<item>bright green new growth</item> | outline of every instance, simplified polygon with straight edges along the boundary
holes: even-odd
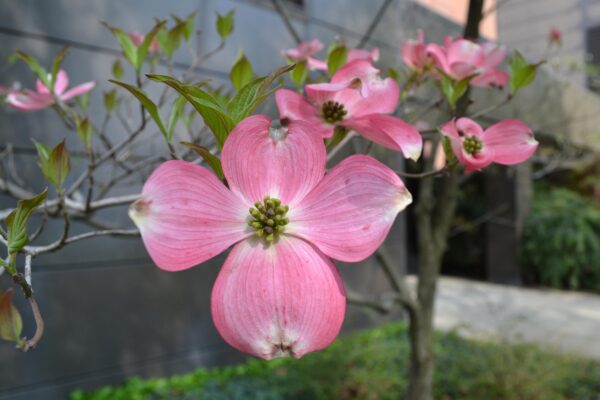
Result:
[[[483,147],[481,140],[476,137],[472,136],[467,136],[463,142],[463,147],[464,149],[468,154],[473,155],[481,151]]]
[[[289,223],[289,219],[285,217],[285,216],[289,209],[288,205],[281,205],[281,201],[279,199],[266,196],[262,202],[258,201],[249,210],[251,218],[247,221],[250,227],[254,228],[257,236],[264,239],[268,243],[274,242],[284,230],[285,226]]]
[[[340,121],[346,116],[347,112],[345,109],[343,104],[330,100],[325,102],[322,106],[322,113],[323,119],[327,122],[332,124]]]

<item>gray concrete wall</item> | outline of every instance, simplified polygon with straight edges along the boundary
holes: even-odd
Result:
[[[75,388],[93,389],[102,385],[119,383],[129,376],[161,376],[188,371],[199,366],[211,366],[240,360],[244,357],[226,346],[215,331],[210,317],[209,298],[213,282],[224,259],[223,255],[201,266],[179,273],[162,272],[152,265],[139,239],[99,238],[72,245],[57,253],[43,256],[34,261],[33,283],[46,321],[46,334],[39,347],[31,354],[21,354],[6,343],[1,344],[0,399],[60,399]],[[294,45],[280,18],[265,0],[181,0],[174,2],[154,0],[26,0],[18,1],[0,0],[0,51],[4,57],[17,48],[35,55],[47,66],[63,44],[70,44],[72,49],[65,66],[73,83],[96,79],[99,85],[92,96],[92,115],[96,124],[101,120],[101,92],[112,87],[106,80],[119,48],[98,20],[131,30],[146,31],[151,27],[153,17],[165,18],[171,13],[183,16],[198,9],[197,27],[203,31],[197,47],[202,53],[218,43],[214,28],[214,11],[224,12],[236,8],[236,29],[224,51],[202,66],[202,74],[218,83],[223,81],[239,47],[245,50],[257,73],[265,73],[282,64],[279,51]],[[358,42],[383,0],[324,1],[306,0],[304,8],[289,8],[293,22],[306,39],[317,37],[325,41],[342,35],[351,47]],[[67,133],[52,110],[27,114],[1,109],[0,114],[0,144],[12,143],[16,146],[18,171],[33,191],[42,187],[30,137],[52,145],[65,136],[70,148],[79,147],[77,136]],[[381,47],[383,66],[399,62],[399,46],[403,37],[413,36],[417,27],[425,28],[430,39],[440,40],[444,34],[457,28],[409,1],[397,0],[388,10],[368,45]],[[376,295],[387,290],[385,278],[371,260],[357,265],[339,265],[347,286],[355,290]],[[387,243],[401,268],[405,268],[406,252],[403,217],[399,219]],[[343,331],[371,326],[384,320],[350,306]],[[26,87],[33,85],[32,76],[22,64],[2,66],[2,84],[18,80]],[[129,224],[125,208],[101,212],[97,218],[107,224]],[[138,152],[164,152],[162,139],[140,141]],[[115,195],[139,191],[139,183],[125,182],[113,191]],[[18,304],[25,317],[25,334],[31,334],[32,322],[28,310],[19,299]],[[53,224],[45,232],[42,243],[54,240],[61,224]],[[110,138],[117,140],[123,137],[122,127],[115,123],[109,127]],[[191,60],[183,51],[175,58],[183,69]],[[0,208],[12,207],[15,203],[1,195]],[[84,169],[84,160],[75,159],[73,165],[75,172]],[[7,277],[1,277],[0,288],[10,287]],[[82,232],[85,227],[75,224],[73,233]],[[265,110],[275,116],[272,105]]]

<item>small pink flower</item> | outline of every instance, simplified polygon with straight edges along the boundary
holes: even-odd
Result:
[[[385,147],[401,152],[408,158],[415,160],[419,158],[422,147],[422,138],[416,129],[400,119],[387,114],[393,112],[399,101],[399,88],[397,82],[392,78],[380,79],[378,70],[367,60],[361,59],[350,62],[335,73],[330,83],[305,85],[306,92],[311,101],[291,90],[281,89],[276,92],[276,100],[282,121],[306,121],[312,123],[322,138],[332,137],[335,126],[341,126],[357,132],[366,138]]]
[[[494,163],[505,165],[512,165],[522,163],[532,156],[539,144],[534,138],[533,133],[527,125],[518,120],[505,120],[495,124],[484,131],[475,121],[467,118],[461,118],[447,123],[442,127],[441,133],[450,139],[453,151],[459,162],[465,165],[465,171],[469,172],[480,169]]]
[[[330,257],[347,262],[357,262],[366,258],[380,246],[390,229],[397,214],[411,202],[411,196],[400,179],[392,170],[370,157],[359,155],[349,157],[325,174],[326,152],[322,139],[312,131],[315,127],[304,122],[291,122],[286,128],[272,129],[268,117],[255,115],[239,123],[228,137],[222,151],[222,165],[229,189],[207,168],[183,161],[168,161],[155,170],[143,187],[141,198],[131,206],[130,215],[140,230],[146,248],[158,267],[170,271],[187,269],[214,257],[234,244],[212,290],[211,307],[214,324],[226,342],[241,351],[267,359],[288,355],[296,357],[325,348],[335,339],[343,322],[345,311],[345,292],[341,278]]]
[[[508,81],[508,74],[500,69],[496,68],[504,59],[506,55],[506,51],[504,47],[491,43],[479,44],[462,38],[454,39],[447,37],[445,40],[445,46],[442,47],[434,43],[429,44],[426,49],[427,54],[433,58],[436,67],[448,76],[456,80],[461,80],[470,76],[476,76],[469,82],[475,86],[497,86],[501,87],[505,86]]]
[[[143,42],[146,36],[137,32],[132,32],[128,34],[133,43],[136,47],[139,47]],[[160,49],[159,44],[156,38],[153,38],[148,49],[149,52],[153,53],[157,53]]]
[[[562,45],[562,32],[558,28],[554,27],[550,29],[549,34],[549,41],[551,44]]]
[[[355,60],[360,59],[364,59],[369,60],[373,62],[378,62],[380,55],[379,48],[375,48],[370,51],[362,49],[352,49],[348,51],[347,58],[348,63]]]
[[[283,51],[283,55],[294,62],[301,62],[306,61],[310,70],[327,70],[328,68],[326,62],[311,57],[322,50],[325,46],[317,39],[314,40],[302,42],[295,48]]]
[[[40,80],[36,80],[36,92],[26,89],[22,92],[18,92],[14,91],[8,94],[6,101],[13,108],[23,111],[35,111],[46,108],[53,104],[56,99],[65,102],[73,98],[84,94],[92,90],[95,86],[95,82],[87,82],[67,90],[69,82],[68,75],[64,70],[60,70],[57,74],[54,89],[54,96],[49,90]]]
[[[418,30],[418,35],[416,40],[413,39],[405,41],[402,46],[401,52],[404,63],[410,68],[417,71],[421,71],[431,65],[432,60],[426,52],[426,46],[424,40],[424,34],[422,30]]]

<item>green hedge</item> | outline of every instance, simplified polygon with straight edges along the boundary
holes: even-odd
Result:
[[[307,399],[399,399],[406,388],[408,351],[407,332],[404,324],[395,324],[341,338],[325,351],[309,355],[299,360],[281,359],[268,362],[252,359],[241,365],[209,370],[199,369],[189,374],[167,378],[143,380],[136,378],[130,379],[124,386],[103,388],[93,393],[75,392],[71,395],[70,400],[145,400],[170,399],[188,400],[251,399],[256,400]],[[463,339],[454,334],[439,334],[436,341],[437,371],[435,378],[435,399],[496,399],[558,400],[563,399],[600,399],[600,363],[543,351],[532,345],[502,345]]]
[[[525,225],[521,245],[521,251],[526,281],[551,287],[573,289],[585,289],[600,292],[600,207],[591,200],[567,189],[557,188],[553,189],[536,190],[533,210]]]

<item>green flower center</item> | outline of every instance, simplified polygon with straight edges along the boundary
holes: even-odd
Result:
[[[476,137],[472,136],[467,136],[464,140],[462,146],[463,144],[463,148],[468,154],[473,155],[481,151],[483,147],[481,140]]]
[[[345,109],[343,104],[330,100],[323,103],[321,111],[322,111],[322,116],[325,121],[329,123],[333,124],[342,120],[346,116],[347,112]]]
[[[248,210],[251,217],[248,221],[248,225],[254,229],[256,234],[259,238],[263,238],[269,243],[275,241],[284,230],[285,226],[289,223],[289,219],[285,217],[289,209],[288,205],[282,205],[279,199],[266,196],[262,202],[258,201]]]

